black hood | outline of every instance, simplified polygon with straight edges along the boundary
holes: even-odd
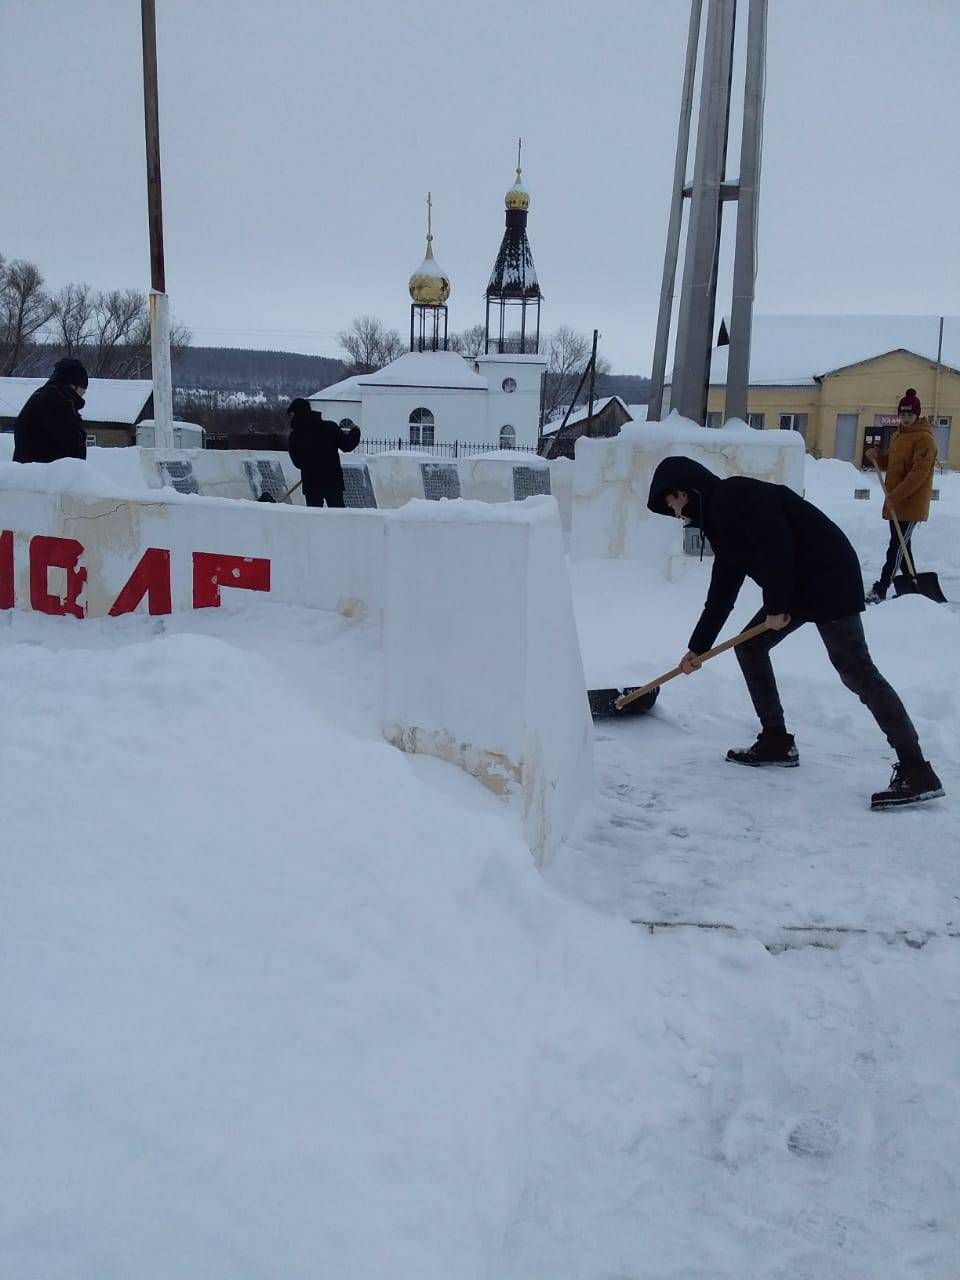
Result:
[[[656,468],[651,484],[647,503],[648,509],[657,514],[673,516],[665,500],[667,494],[678,491],[686,492],[690,499],[683,515],[690,523],[702,528],[703,516],[712,492],[722,480],[703,465],[687,457],[672,456],[663,460]]]
[[[288,406],[287,412],[293,419],[308,418],[312,415],[312,407],[309,401],[301,397],[292,400]]]
[[[86,368],[79,360],[72,358],[64,358],[56,362],[48,382],[54,384],[80,387],[86,389],[88,385],[88,374]]]

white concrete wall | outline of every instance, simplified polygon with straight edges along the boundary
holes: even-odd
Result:
[[[456,762],[496,792],[517,798],[528,843],[540,865],[547,861],[567,835],[580,808],[592,793],[592,729],[556,504],[548,497],[510,505],[414,503],[397,512],[387,525],[384,733],[398,747]]]
[[[581,438],[577,440],[570,550],[575,558],[634,558],[658,560],[669,574],[675,558],[682,555],[682,530],[680,524],[652,514],[647,508],[650,484],[656,467],[666,456],[679,455],[693,458],[721,477],[745,475],[803,491],[804,445],[797,432],[757,431],[735,422],[718,429],[704,429],[673,414],[663,423],[627,424],[618,436],[608,439]]]
[[[546,366],[545,357],[537,361],[505,355],[478,357],[477,362],[481,375],[487,378],[489,386],[486,411],[487,425],[484,439],[499,444],[501,428],[508,423],[516,430],[516,445],[535,448],[538,440],[541,378]],[[506,378],[513,378],[517,384],[515,392],[505,392],[501,386]]]
[[[329,400],[312,401],[314,411],[319,413],[323,418],[342,424],[347,420],[351,423],[363,428],[362,401]]]
[[[363,387],[363,433],[370,439],[401,439],[406,443],[409,439],[409,417],[416,408],[427,408],[434,414],[434,443],[459,441],[483,443],[488,440],[486,421],[486,394],[481,390],[449,388],[413,388],[372,385]]]

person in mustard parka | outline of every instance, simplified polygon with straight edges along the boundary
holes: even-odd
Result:
[[[875,604],[884,601],[894,576],[901,572],[903,551],[892,517],[895,513],[912,561],[914,557],[911,540],[918,524],[928,520],[937,454],[936,438],[930,422],[921,416],[921,404],[915,389],[909,388],[898,404],[899,425],[892,436],[887,450],[881,451],[874,447],[867,450],[865,456],[872,464],[875,460],[886,474],[885,483],[888,496],[881,514],[889,522],[890,540],[881,574],[866,597],[866,603]]]

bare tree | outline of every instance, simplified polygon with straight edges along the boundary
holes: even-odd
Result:
[[[451,335],[449,341],[449,348],[466,357],[472,358],[484,353],[486,333],[485,326],[481,324],[476,324],[461,332]]]
[[[123,377],[123,369],[137,359],[136,347],[142,349],[145,340],[149,351],[149,325],[146,295],[142,291],[128,289],[100,292],[95,297],[92,330],[90,369],[91,377]]]
[[[53,314],[52,300],[44,289],[43,275],[35,264],[19,259],[7,264],[0,258],[0,374],[9,375],[16,373],[30,342],[49,322]]]
[[[589,361],[593,340],[567,326],[561,326],[549,336],[547,348],[547,367],[544,383],[544,422],[549,421],[571,403],[581,376]],[[596,371],[598,377],[610,372],[609,360],[598,356]],[[579,400],[585,403],[587,395],[585,387],[581,392]]]
[[[398,357],[406,348],[397,330],[386,330],[379,318],[366,315],[354,318],[349,329],[338,334],[339,343],[351,358],[352,365],[348,373],[353,374],[374,372]]]
[[[63,287],[53,298],[53,340],[67,357],[80,357],[91,342],[95,302],[89,285],[70,283]]]

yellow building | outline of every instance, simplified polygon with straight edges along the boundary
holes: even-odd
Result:
[[[811,454],[862,463],[864,448],[885,439],[896,425],[896,405],[908,387],[916,388],[925,415],[935,427],[940,465],[960,468],[960,423],[960,318],[913,316],[784,316],[758,315],[754,318],[748,410],[750,425],[765,429],[792,429],[801,431]],[[727,347],[725,323],[711,365],[707,426],[719,426],[724,416]]]

